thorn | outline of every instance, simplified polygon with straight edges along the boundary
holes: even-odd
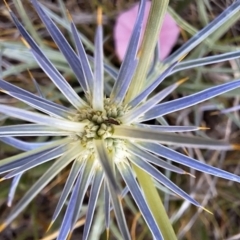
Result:
[[[188,41],[188,37],[185,31],[183,30],[185,29],[180,28],[180,33],[185,43],[186,42]]]
[[[122,195],[117,195],[117,197],[120,203],[122,200],[124,199],[120,196]]]
[[[212,128],[206,127],[202,126],[204,127],[198,127],[198,130],[210,130]]]
[[[185,82],[190,78],[188,77],[184,77],[186,78],[181,79],[175,83],[178,85],[180,85]]]
[[[5,229],[7,225],[4,223],[0,225],[0,232],[1,232]]]
[[[137,58],[138,60],[141,56],[142,52],[141,47],[140,47],[137,53],[136,59]]]
[[[240,150],[240,144],[233,144],[231,145],[233,149],[234,150]]]
[[[107,228],[106,231],[106,239],[109,240],[109,228]]]
[[[11,11],[11,10],[6,0],[3,0],[5,5],[7,8],[10,13]]]
[[[8,91],[4,90],[5,89],[0,89],[0,92],[8,94]]]
[[[72,22],[73,22],[73,19],[69,11],[68,10],[67,8],[66,10],[66,14],[68,18],[69,21]]]
[[[186,148],[183,148],[183,150],[188,157],[189,155],[189,154]]]
[[[67,240],[70,240],[73,232],[72,230],[67,237]]]
[[[7,179],[3,177],[3,178],[0,179],[0,183],[1,182],[3,181]]]
[[[213,213],[207,209],[201,206],[199,207],[201,208],[205,211],[211,214],[212,216],[213,214]]]
[[[184,172],[184,174],[188,175],[194,178],[196,178],[196,176],[188,172]]]
[[[25,46],[29,49],[31,49],[31,48],[27,41],[22,37],[21,36],[21,40]]]
[[[52,226],[54,222],[52,220],[48,227],[46,231],[46,233],[48,233]]]
[[[35,79],[34,78],[32,74],[28,68],[27,70],[29,75],[31,79]]]
[[[189,54],[187,53],[185,54],[178,59],[178,62],[180,62]]]
[[[98,7],[97,12],[97,22],[98,26],[101,25],[102,25],[102,8],[100,7]]]

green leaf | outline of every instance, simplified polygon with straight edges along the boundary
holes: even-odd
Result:
[[[151,62],[159,34],[163,21],[167,8],[169,0],[163,0],[161,1],[157,0],[153,0],[152,2],[150,11],[145,32],[144,33],[142,44],[140,47],[140,56],[139,63],[136,70],[133,78],[127,95],[125,101],[128,102],[141,91],[144,86],[146,80],[146,76]]]
[[[146,200],[157,223],[165,240],[177,240],[177,239],[171,224],[163,205],[160,197],[154,185],[152,178],[146,173],[138,167],[136,165],[132,165],[137,176],[140,185],[144,193]]]

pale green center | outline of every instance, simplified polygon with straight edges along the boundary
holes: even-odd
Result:
[[[104,101],[104,111],[98,111],[94,110],[90,107],[86,107],[80,110],[72,120],[75,122],[80,122],[85,124],[84,130],[79,132],[75,132],[76,141],[80,141],[80,144],[84,147],[85,151],[86,157],[87,158],[91,156],[95,156],[97,161],[97,156],[95,154],[94,139],[103,139],[107,150],[110,157],[115,163],[117,163],[126,159],[125,141],[121,139],[111,138],[114,130],[114,125],[121,125],[120,117],[122,117],[127,110],[127,108],[122,106],[117,106],[110,103],[110,99],[106,98]],[[100,167],[100,162],[96,161],[97,167]]]
[[[104,98],[104,111],[98,111],[94,110],[90,107],[87,107],[80,110],[78,114],[74,117],[73,121],[81,122],[86,124],[84,130],[84,131],[76,133],[76,135],[80,138],[83,145],[95,138],[107,139],[111,138],[113,131],[113,125],[120,125],[121,123],[122,122],[118,119],[122,116],[123,116],[126,111],[126,109],[122,106],[117,106],[110,103],[110,99],[106,98],[105,100]]]

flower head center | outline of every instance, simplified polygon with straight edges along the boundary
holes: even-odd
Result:
[[[103,139],[110,138],[113,132],[113,125],[119,125],[122,123],[119,119],[124,113],[126,111],[124,107],[122,106],[118,106],[114,105],[111,103],[109,98],[105,98],[107,99],[104,99],[104,110],[102,111],[97,111],[93,109],[90,107],[86,107],[80,110],[73,120],[79,122],[86,123],[85,127],[83,132],[77,134],[80,138],[82,141],[82,143],[86,143],[90,141],[95,138],[101,138]]]
[[[95,150],[94,143],[93,139],[103,139],[107,150],[114,162],[119,162],[125,159],[126,153],[125,148],[125,144],[124,140],[113,138],[112,137],[114,129],[114,125],[121,125],[120,117],[127,111],[126,107],[122,106],[117,106],[110,103],[110,99],[106,98],[104,101],[104,111],[99,111],[95,110],[89,106],[81,109],[78,112],[72,120],[76,122],[80,122],[85,124],[84,129],[80,132],[76,132],[74,133],[80,143],[87,151],[86,153],[90,156],[90,155],[94,154]]]

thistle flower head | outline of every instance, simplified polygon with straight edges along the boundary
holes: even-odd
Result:
[[[55,160],[52,165],[28,191],[24,197],[19,201],[0,228],[4,229],[59,172],[72,163],[71,169],[53,216],[51,224],[55,221],[67,200],[69,200],[58,238],[62,240],[67,239],[80,215],[84,197],[89,186],[91,186],[90,196],[83,235],[83,240],[88,237],[98,199],[100,194],[104,194],[105,223],[108,230],[110,225],[110,212],[114,210],[119,228],[124,239],[131,239],[124,215],[121,200],[129,191],[131,194],[154,238],[159,239],[163,238],[154,213],[144,192],[144,188],[141,184],[141,173],[145,172],[175,193],[195,205],[201,207],[199,203],[177,186],[153,165],[181,174],[188,174],[183,170],[160,158],[162,157],[200,171],[234,181],[240,182],[240,177],[196,160],[169,148],[173,146],[228,150],[240,147],[216,140],[177,134],[175,133],[202,130],[197,126],[180,126],[156,125],[146,124],[148,120],[159,120],[165,115],[191,106],[236,88],[240,87],[240,80],[233,81],[178,99],[161,103],[161,101],[186,80],[180,80],[152,96],[159,84],[168,76],[182,68],[186,68],[197,63],[191,62],[179,63],[178,59],[193,47],[196,41],[191,46],[191,40],[180,50],[166,61],[164,68],[159,76],[137,87],[135,79],[141,57],[139,53],[139,40],[146,1],[142,1],[127,52],[119,72],[104,63],[103,50],[103,34],[101,18],[101,9],[98,10],[98,23],[96,32],[94,58],[88,56],[85,51],[80,36],[74,24],[70,19],[72,35],[75,42],[76,51],[73,50],[58,28],[37,0],[32,0],[33,6],[74,73],[85,95],[80,97],[55,67],[17,19],[13,12],[9,9],[12,19],[23,37],[25,44],[31,52],[38,64],[70,103],[71,107],[63,106],[15,86],[1,79],[0,86],[1,91],[26,103],[42,113],[0,104],[0,112],[9,116],[31,122],[27,124],[4,126],[0,127],[1,140],[25,151],[19,154],[0,161],[0,173],[8,172],[2,179],[14,178],[9,196],[9,206],[12,201],[16,187],[23,173],[32,168],[49,161]],[[27,143],[15,138],[19,136],[59,136],[59,140],[43,143]],[[104,71],[112,75],[114,82],[109,94],[103,91],[111,87],[104,82]],[[198,62],[199,65],[211,62],[205,59]],[[233,9],[240,8],[238,4],[233,5],[227,14]],[[221,55],[216,61],[225,60]],[[208,34],[213,30],[209,29]]]

